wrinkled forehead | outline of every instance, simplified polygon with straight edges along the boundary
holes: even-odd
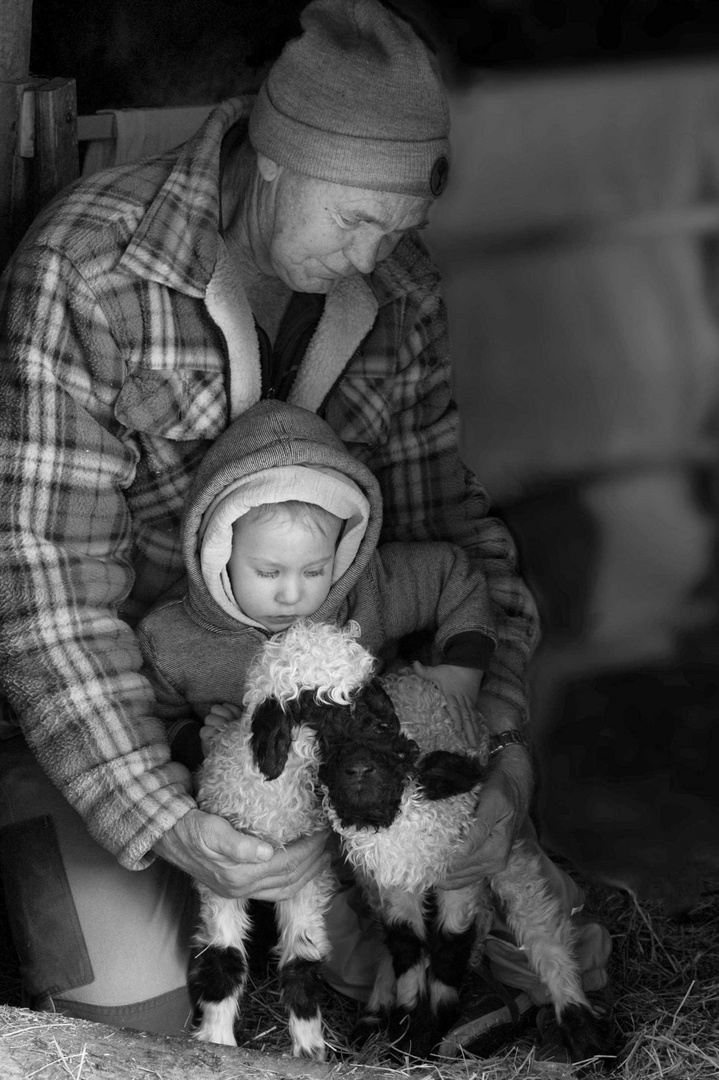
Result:
[[[415,196],[381,192],[358,188],[348,188],[333,184],[335,197],[345,213],[385,228],[389,231],[419,227],[428,223],[432,202]]]
[[[416,229],[428,224],[432,202],[428,199],[420,199],[415,195],[404,195],[386,191],[371,191],[365,188],[346,188],[334,183],[333,195],[337,209],[344,215],[360,221],[367,221],[386,232],[409,229]]]
[[[402,231],[427,225],[433,200],[410,195],[377,191],[370,189],[342,185],[303,175],[301,183],[310,202],[331,210],[353,223],[368,222],[377,226],[386,232]]]

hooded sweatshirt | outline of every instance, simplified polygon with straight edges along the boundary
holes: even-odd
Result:
[[[485,578],[459,546],[443,542],[378,543],[383,519],[379,486],[371,471],[349,453],[329,425],[313,412],[277,400],[265,400],[248,410],[215,441],[201,463],[187,499],[181,526],[186,579],[148,613],[137,630],[148,676],[154,684],[163,717],[170,726],[173,755],[191,766],[196,764],[198,722],[217,701],[241,704],[247,668],[272,632],[247,617],[232,592],[226,567],[232,548],[234,522],[252,506],[295,499],[318,504],[345,521],[335,553],[333,580],[328,595],[311,619],[343,625],[353,619],[359,626],[359,641],[375,655],[407,634],[430,630],[443,663],[486,669],[496,641]],[[183,728],[193,718],[194,735]]]

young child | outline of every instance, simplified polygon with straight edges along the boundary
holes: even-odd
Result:
[[[382,521],[379,487],[372,473],[352,456],[323,420],[313,413],[278,401],[264,401],[246,413],[212,445],[201,466],[187,500],[182,527],[186,580],[144,618],[138,631],[147,673],[155,687],[162,717],[168,723],[173,757],[194,769],[202,759],[200,724],[218,703],[240,706],[247,668],[267,637],[306,617],[344,625],[351,619],[359,623],[361,643],[375,656],[409,633],[431,630],[440,663],[419,670],[436,681],[451,701],[457,720],[472,725],[472,706],[495,641],[485,580],[460,548],[447,542],[378,543]]]
[[[248,666],[266,639],[303,617],[344,625],[351,619],[359,623],[361,643],[375,655],[410,632],[430,630],[440,661],[435,667],[418,666],[421,673],[434,679],[451,699],[456,719],[472,730],[473,704],[495,641],[485,580],[460,548],[445,542],[378,543],[382,517],[379,487],[372,473],[348,452],[329,426],[314,413],[277,401],[265,401],[252,408],[215,441],[202,462],[186,502],[182,526],[186,579],[143,618],[138,630],[146,671],[155,688],[161,716],[168,725],[173,757],[193,769],[202,761],[201,731],[203,718],[208,717],[204,737],[239,711]],[[328,929],[334,945],[328,982],[345,994],[366,1001],[380,944],[358,908],[352,886],[339,892],[328,914]]]

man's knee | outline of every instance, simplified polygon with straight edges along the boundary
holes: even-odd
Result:
[[[173,990],[152,998],[124,1005],[104,1006],[67,998],[60,995],[47,997],[36,1005],[39,1010],[51,1012],[117,1027],[123,1027],[150,1032],[155,1034],[176,1036],[189,1034],[192,1026],[193,1010],[186,984]]]
[[[84,1009],[83,1016],[107,1018],[103,1021],[163,1031],[168,1024],[176,1034],[184,1028],[190,1008],[185,986],[193,917],[193,895],[190,879],[159,859],[144,871],[128,872],[90,837],[80,818],[43,774],[22,740],[11,740],[0,749],[0,869],[11,931],[16,947],[25,998],[31,1006],[62,1011]]]

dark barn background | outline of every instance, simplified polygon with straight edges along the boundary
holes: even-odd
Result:
[[[719,689],[717,685],[717,405],[719,401],[719,335],[716,256],[719,219],[719,5],[698,0],[636,0],[608,4],[586,0],[486,0],[474,3],[407,3],[398,3],[436,43],[451,94],[454,117],[452,182],[436,213],[429,240],[444,277],[454,345],[464,453],[512,530],[544,620],[545,640],[533,666],[539,819],[546,844],[591,876],[683,910],[692,906],[706,874],[719,865]],[[75,78],[79,112],[207,104],[255,87],[286,39],[299,31],[300,0],[78,0],[33,0],[32,74]]]
[[[80,113],[104,108],[149,107],[212,102],[255,85],[265,64],[277,55],[286,39],[299,32],[299,14],[308,0],[112,0],[99,4],[86,0],[33,0],[31,68],[34,74],[76,77]],[[548,69],[626,63],[669,57],[710,55],[719,49],[719,9],[708,0],[500,0],[397,0],[392,6],[410,16],[441,46],[448,70],[455,78],[470,77],[478,71],[542,72]]]

